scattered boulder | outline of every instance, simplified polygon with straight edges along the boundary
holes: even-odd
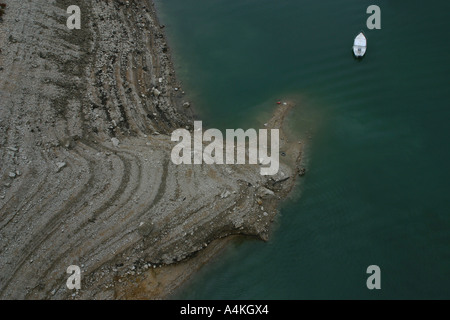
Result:
[[[226,190],[222,192],[220,196],[221,198],[222,199],[227,198],[232,194],[227,190]]]
[[[61,145],[65,148],[67,149],[71,149],[74,148],[75,144],[75,138],[73,137],[66,137],[61,141]]]
[[[117,138],[116,139],[115,137],[111,139],[111,141],[113,145],[113,146],[117,148],[119,146],[120,142]]]
[[[257,192],[257,194],[260,198],[265,199],[270,197],[275,196],[275,193],[271,190],[267,188],[263,187],[260,187]]]
[[[156,88],[152,88],[151,92],[155,97],[159,97],[161,94],[161,92]]]
[[[58,162],[56,163],[57,169],[56,173],[57,172],[60,172],[65,166],[66,168],[66,162]]]

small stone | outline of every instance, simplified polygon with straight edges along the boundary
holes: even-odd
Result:
[[[264,216],[268,216],[268,213],[266,212],[263,213]]]
[[[15,178],[16,177],[16,173],[14,172],[9,172],[9,177],[11,178]]]
[[[189,102],[185,102],[184,104],[183,102],[183,107],[188,108],[190,107],[190,103]]]
[[[57,168],[57,172],[60,172],[66,165],[66,163],[64,162],[57,162],[56,164]]]
[[[223,192],[221,192],[223,193],[219,196],[223,199],[228,197],[232,194],[227,190]]]
[[[271,190],[264,187],[260,187],[258,190],[258,193],[259,197],[264,199],[269,198],[275,195],[275,193]]]
[[[158,89],[154,88],[150,91],[157,97],[159,97],[161,93]]]
[[[120,142],[117,138],[112,138],[111,141],[113,145],[113,146],[117,148],[119,146]]]

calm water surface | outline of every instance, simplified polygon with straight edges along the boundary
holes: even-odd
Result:
[[[305,159],[309,171],[291,197],[285,202],[268,243],[251,240],[236,242],[213,262],[202,269],[178,294],[177,298],[202,299],[245,299],[436,298],[450,298],[450,169],[450,125],[450,32],[450,2],[434,0],[426,4],[422,1],[298,0],[157,0],[161,21],[166,27],[179,78],[205,125],[221,129],[258,126],[269,117],[278,99],[289,98],[298,103],[288,123],[299,137],[309,142]],[[352,40],[361,29],[367,34],[369,51],[362,61],[354,60],[351,53]],[[382,30],[366,30],[366,8],[372,4],[380,5],[382,15]],[[366,268],[373,264],[380,265],[382,289],[371,291],[366,288]]]

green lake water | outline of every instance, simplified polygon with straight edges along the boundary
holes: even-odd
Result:
[[[203,125],[220,129],[259,127],[270,115],[279,99],[295,100],[297,104],[289,119],[289,126],[307,145],[304,161],[307,173],[289,199],[283,203],[269,242],[246,240],[235,242],[196,275],[175,297],[185,299],[360,299],[450,298],[450,150],[449,146],[450,132],[450,2],[434,0],[427,4],[422,1],[302,0],[156,0],[161,22],[165,25],[178,76]],[[361,29],[368,37],[368,52],[362,61],[354,60],[351,51],[353,39]],[[366,8],[374,3],[381,8],[381,30],[368,30]],[[368,265],[378,265],[381,269],[381,290],[367,290]]]

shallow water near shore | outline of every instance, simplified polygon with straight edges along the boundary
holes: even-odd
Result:
[[[278,99],[292,99],[298,103],[288,123],[308,145],[306,154],[307,174],[283,206],[268,243],[251,240],[239,241],[227,248],[223,254],[205,267],[177,294],[176,298],[201,299],[295,299],[450,298],[450,215],[448,201],[450,190],[450,151],[447,140],[450,136],[450,91],[446,88],[449,82],[450,58],[448,2],[435,0],[428,6],[416,0],[406,4],[378,1],[382,14],[382,30],[366,30],[366,8],[373,2],[356,0],[335,1],[203,0],[156,0],[157,6],[168,37],[178,76],[204,125],[221,129],[258,126],[271,114]],[[360,62],[351,57],[352,40],[361,29],[368,37],[368,54]],[[381,290],[368,290],[366,268],[374,264],[381,267]]]

